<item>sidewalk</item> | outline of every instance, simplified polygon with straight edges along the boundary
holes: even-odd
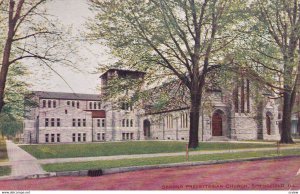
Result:
[[[160,157],[169,156],[181,156],[186,154],[186,152],[178,152],[176,153],[166,153],[146,154],[125,155],[109,156],[88,157],[64,158],[43,159],[38,160],[39,165],[40,164],[50,164],[57,163],[76,162],[84,162],[91,161],[110,160],[126,159],[143,158]],[[211,154],[232,153],[242,152],[261,151],[266,151],[277,150],[276,146],[275,148],[261,148],[241,149],[226,150],[206,151],[195,151],[189,152],[189,155],[196,155]],[[300,149],[300,146],[291,146],[287,147],[280,147],[280,150],[295,149]]]
[[[6,141],[8,156],[9,160],[9,164],[10,164],[12,168],[12,172],[10,176],[14,177],[17,176],[26,176],[38,174],[44,174],[46,173],[41,167],[38,163],[38,160],[29,154],[12,142],[8,140]]]

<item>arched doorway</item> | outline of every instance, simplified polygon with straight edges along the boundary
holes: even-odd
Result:
[[[223,125],[222,114],[219,112],[215,112],[212,117],[212,136],[222,136],[223,134]]]
[[[151,137],[150,133],[150,129],[151,125],[149,120],[144,120],[143,125],[143,129],[145,138],[150,138]]]
[[[266,122],[267,134],[270,135],[271,135],[271,116],[268,114],[266,114]]]

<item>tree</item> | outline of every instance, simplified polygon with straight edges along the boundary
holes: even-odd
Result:
[[[14,136],[18,133],[17,132],[21,131],[23,123],[22,120],[19,119],[9,114],[1,113],[0,116],[0,130],[2,137],[5,136]]]
[[[214,70],[228,63],[225,50],[232,43],[235,38],[236,26],[232,25],[238,23],[242,29],[242,23],[239,23],[239,17],[243,13],[240,9],[245,5],[245,1],[227,0],[152,0],[142,1],[131,0],[127,1],[109,0],[104,1],[96,0],[90,0],[91,9],[96,12],[96,18],[89,23],[89,38],[104,41],[118,59],[123,68],[131,68],[147,72],[149,77],[169,74],[163,78],[168,78],[172,77],[180,80],[184,86],[188,89],[190,101],[190,122],[189,147],[194,148],[198,146],[198,139],[199,117],[201,103],[207,75]]]
[[[55,72],[56,72],[51,66],[52,63],[71,62],[67,58],[68,55],[73,52],[69,44],[64,40],[62,31],[58,26],[56,21],[48,15],[44,7],[43,6],[47,0],[2,0],[0,3],[0,10],[1,8],[0,17],[1,34],[0,41],[1,66],[0,79],[0,112],[2,112],[5,102],[5,89],[9,70],[12,65],[25,59],[33,59],[38,60],[41,64],[45,65]]]
[[[246,54],[250,67],[256,71],[255,77],[272,88],[274,92],[278,94],[278,97],[283,99],[283,113],[282,124],[281,143],[293,143],[291,135],[291,118],[297,92],[299,86],[297,86],[297,80],[299,80],[299,70],[300,66],[299,59],[299,52],[297,55],[297,48],[299,43],[300,33],[300,0],[256,0],[252,2],[250,11],[254,22],[250,32],[248,33],[253,37],[249,40],[253,42],[247,42],[250,47]]]

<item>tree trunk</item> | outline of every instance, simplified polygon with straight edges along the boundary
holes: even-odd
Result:
[[[284,93],[283,111],[282,126],[281,125],[282,130],[280,143],[294,143],[291,136],[291,124],[292,110],[291,93],[287,91],[285,92]]]
[[[189,143],[188,147],[191,148],[195,148],[199,146],[199,137],[198,139],[199,123],[200,110],[201,100],[201,94],[202,96],[201,88],[194,88],[192,92],[191,90],[191,98],[190,117],[190,124],[189,139]]]
[[[298,119],[297,128],[298,136],[300,136],[300,116],[299,114]]]
[[[3,53],[2,65],[0,75],[0,112],[1,114],[4,104],[4,96],[6,83],[8,71],[9,70],[10,60],[11,51],[13,40],[14,34],[15,34],[14,30],[16,23],[16,19],[18,18],[13,18],[14,8],[15,3],[14,1],[10,1],[9,15],[8,26],[8,30],[7,37],[4,48]]]

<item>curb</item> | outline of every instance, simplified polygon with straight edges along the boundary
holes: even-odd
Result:
[[[282,159],[295,158],[299,158],[300,156],[298,155],[293,155],[289,156],[275,156],[271,157],[251,158],[236,159],[222,160],[217,160],[194,162],[173,163],[167,164],[153,165],[139,166],[123,167],[117,168],[103,169],[99,169],[97,170],[102,170],[102,172],[100,176],[112,174],[130,172],[143,170],[160,169],[165,168],[184,167],[195,166],[208,165],[219,164],[232,163],[241,162],[254,161],[271,160]],[[88,176],[88,171],[90,170],[81,170],[77,171],[72,171],[52,172],[44,174],[38,174],[23,176],[6,176],[0,177],[0,180],[19,180],[28,179],[47,178],[51,177],[72,176]]]
[[[158,169],[165,168],[181,167],[196,166],[206,165],[221,164],[229,163],[242,162],[253,161],[270,160],[279,159],[296,158],[300,157],[299,155],[293,155],[289,156],[276,156],[272,157],[252,158],[235,159],[223,160],[215,160],[200,162],[193,162],[175,163],[165,164],[155,165],[139,166],[123,167],[117,168],[103,169],[102,171],[102,175],[106,175],[120,173],[135,171],[144,170]],[[89,170],[81,170],[79,171],[69,171],[57,172],[53,172],[53,176],[59,177],[60,176],[87,176]]]

